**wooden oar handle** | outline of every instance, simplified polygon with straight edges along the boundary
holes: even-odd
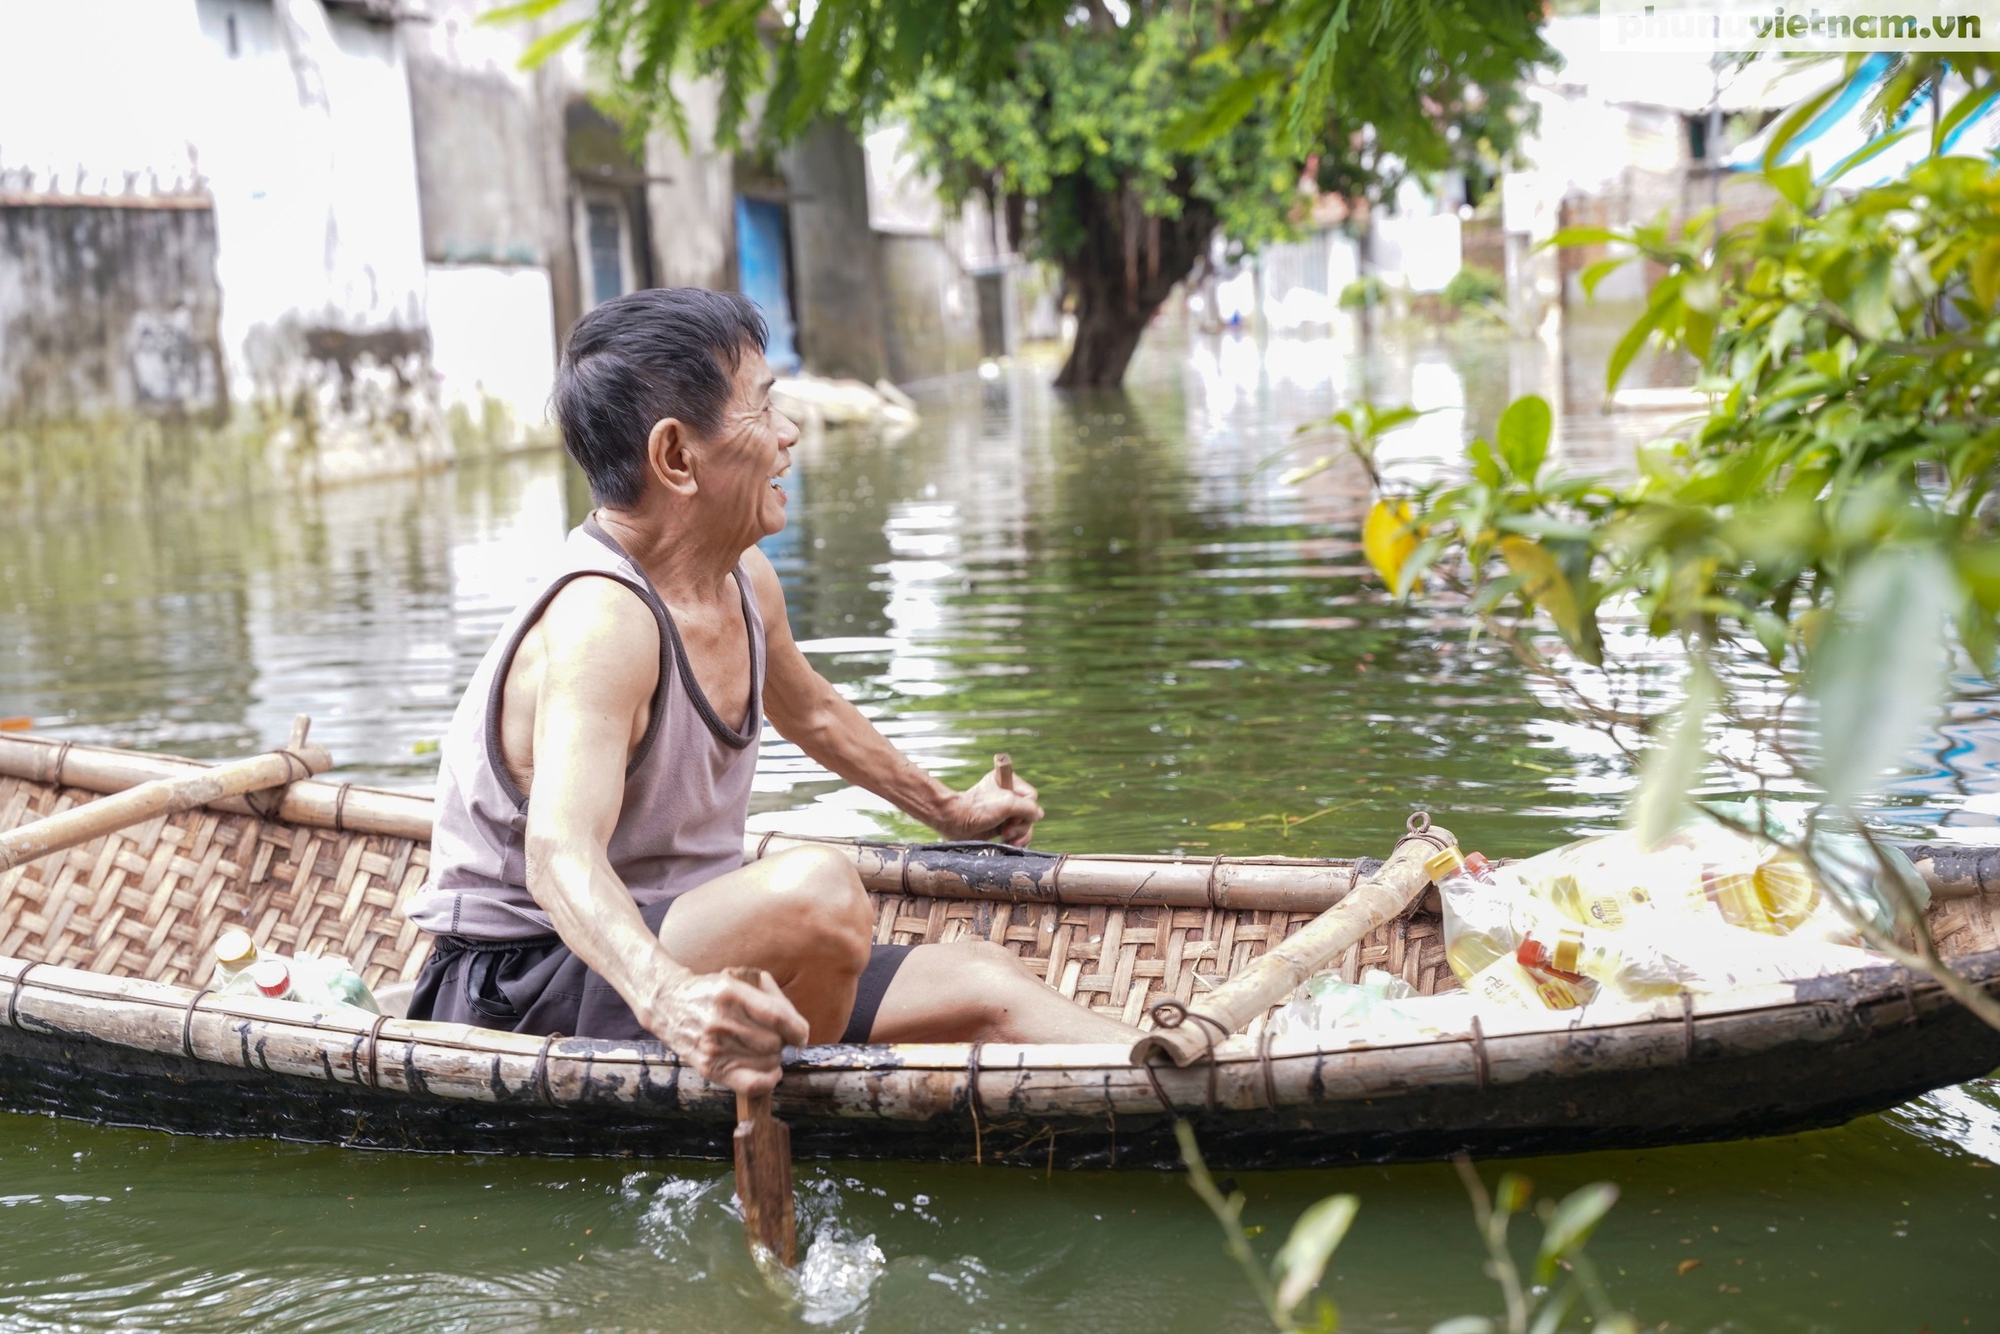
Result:
[[[752,1122],[762,1117],[769,1117],[772,1113],[772,1095],[768,1092],[757,1094],[748,1094],[738,1091],[736,1097],[738,1122]],[[724,975],[755,988],[762,988],[765,972],[757,968],[738,965],[722,969]]]
[[[1014,784],[1013,768],[1010,755],[1007,751],[994,754],[993,763],[997,785],[1003,790],[1012,791]]]
[[[772,1094],[736,1092],[737,1126],[733,1137],[738,1197],[743,1209],[746,1232],[754,1254],[761,1248],[788,1268],[796,1266],[796,1217],[788,1127],[772,1114]],[[726,976],[754,987],[762,988],[766,973],[753,967],[732,966],[723,970]]]

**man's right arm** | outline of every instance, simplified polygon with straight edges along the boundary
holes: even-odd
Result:
[[[543,668],[535,699],[531,791],[525,839],[528,888],[571,950],[618,991],[641,1023],[708,1079],[747,1093],[769,1090],[777,1083],[782,1046],[807,1041],[807,1024],[767,976],[762,989],[718,974],[696,974],[676,963],[642,919],[629,891],[609,864],[607,846],[620,815],[631,739],[657,685],[660,657],[657,624],[633,592],[607,579],[585,578],[571,582],[552,600],[535,627]]]

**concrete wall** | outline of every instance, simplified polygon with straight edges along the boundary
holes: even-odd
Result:
[[[552,292],[548,272],[540,267],[493,265],[431,265],[427,277],[427,296],[434,368],[452,434],[455,456],[557,443],[560,437],[548,413],[557,355]]]
[[[89,417],[140,414],[171,420],[227,421],[228,407],[219,328],[221,297],[216,275],[216,231],[213,211],[199,200],[159,207],[0,206],[0,403],[16,424],[59,422]]]
[[[894,122],[870,132],[865,145],[870,221],[877,235],[877,260],[882,276],[885,343],[890,378],[902,383],[977,368],[981,358],[980,297],[975,272],[998,268],[1008,260],[999,231],[976,195],[957,216],[946,213],[933,181],[907,147],[907,130]]]
[[[0,51],[0,192],[18,201],[102,206],[201,194],[212,200],[214,281],[221,295],[214,336],[231,411],[208,452],[251,469],[245,485],[281,478],[307,483],[419,467],[450,455],[433,375],[424,306],[426,284],[406,71],[398,27],[346,6],[329,11],[319,0],[74,0],[62,5],[13,5]],[[12,426],[0,478],[62,470],[72,453],[113,460],[100,471],[113,477],[135,471],[113,465],[123,451],[154,457],[126,418],[77,402],[66,420],[35,416],[32,438],[22,435],[32,406],[18,397],[0,399],[0,430]],[[92,339],[90,301],[73,300],[72,344]],[[36,494],[69,493],[59,477]]]
[[[883,276],[885,341],[890,378],[900,383],[978,368],[981,354],[977,291],[973,281],[939,237],[913,235],[877,234],[877,247]]]
[[[869,217],[868,165],[860,143],[844,125],[823,120],[779,157],[791,193],[790,218],[794,298],[799,350],[807,366],[816,373],[873,382],[888,371],[884,331],[882,267]]]
[[[425,23],[406,27],[413,132],[426,267],[426,312],[432,340],[432,360],[457,455],[555,442],[556,432],[546,413],[560,335],[580,312],[563,123],[571,92],[563,61],[522,72],[518,57],[538,30],[532,25],[481,25],[479,0],[428,0]]]
[[[547,197],[541,166],[541,132],[532,84],[506,70],[447,61],[422,45],[410,52],[409,73],[424,252],[429,263],[547,267],[551,233],[563,227],[563,199]]]
[[[689,135],[686,147],[672,131],[655,132],[645,141],[646,197],[656,281],[660,286],[692,286],[731,291],[736,285],[734,218],[734,154],[714,147],[720,84],[715,79],[675,80],[686,113]]]

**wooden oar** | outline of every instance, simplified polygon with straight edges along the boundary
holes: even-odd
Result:
[[[993,761],[997,784],[1003,790],[1012,791],[1014,778],[1010,755],[1007,751],[994,754]]]
[[[789,1128],[772,1114],[772,1094],[736,1094],[738,1124],[734,1133],[734,1155],[737,1178],[737,1191],[743,1210],[746,1234],[754,1257],[760,1250],[779,1260],[788,1269],[797,1265],[795,1204]],[[764,973],[752,967],[733,967],[726,970],[730,976],[753,987],[762,987]]]
[[[299,714],[284,749],[179,777],[155,780],[24,825],[0,835],[0,872],[162,815],[181,812],[223,798],[281,786],[331,769],[333,760],[323,747],[306,743],[311,719]]]
[[[1158,1027],[1142,1036],[1131,1050],[1131,1061],[1142,1064],[1161,1051],[1182,1067],[1209,1056],[1214,1047],[1286,997],[1353,943],[1408,909],[1431,883],[1425,862],[1457,842],[1448,830],[1430,825],[1425,815],[1411,816],[1410,830],[1379,870],[1309,924],[1190,1005],[1167,999],[1153,1007]]]

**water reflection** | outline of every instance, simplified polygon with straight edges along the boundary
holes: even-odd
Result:
[[[1415,804],[1449,814],[1464,837],[1494,852],[1526,852],[1610,820],[1628,780],[1623,760],[1446,613],[1394,606],[1364,569],[1354,537],[1367,491],[1357,469],[1336,468],[1294,488],[1278,477],[1321,446],[1296,432],[1362,395],[1426,410],[1382,451],[1390,476],[1412,482],[1433,475],[1518,392],[1539,391],[1560,406],[1555,456],[1570,467],[1611,467],[1671,417],[1599,412],[1603,337],[1515,340],[1463,330],[1415,340],[1162,338],[1120,394],[1057,396],[1042,365],[934,388],[920,430],[898,441],[845,432],[803,443],[790,479],[792,524],[766,545],[786,584],[796,636],[839,686],[911,755],[951,781],[966,782],[994,750],[1008,749],[1046,795],[1045,846],[1126,850],[1379,852]],[[541,455],[447,473],[210,509],[15,526],[0,533],[0,714],[30,714],[47,734],[223,757],[273,743],[296,711],[309,712],[349,778],[409,787],[428,783],[448,713],[500,622],[554,559],[569,512],[559,460]],[[772,733],[762,747],[754,808],[758,826],[847,833],[918,832],[871,795],[847,788]],[[1904,790],[1902,817],[1984,827],[2000,817],[1988,700],[1963,703]]]

